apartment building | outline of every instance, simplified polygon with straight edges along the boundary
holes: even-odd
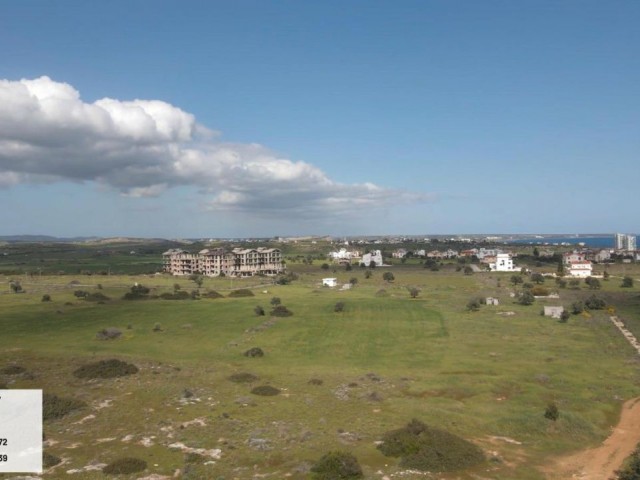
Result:
[[[223,248],[209,249],[202,250],[196,254],[179,249],[171,249],[163,253],[163,263],[164,271],[176,275],[190,275],[196,273],[208,276],[218,276],[223,275],[227,276],[244,277],[256,275],[274,275],[284,272],[285,268],[280,250],[276,248],[268,248],[260,247],[256,249],[247,249],[235,248],[229,251]]]

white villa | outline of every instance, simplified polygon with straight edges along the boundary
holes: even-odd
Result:
[[[223,275],[239,277],[246,277],[259,274],[266,275],[274,275],[284,272],[285,268],[280,250],[276,248],[268,248],[260,247],[256,249],[247,249],[235,248],[229,251],[222,248],[210,249],[204,249],[197,253],[192,253],[179,249],[171,249],[163,253],[163,266],[165,271],[174,275],[189,275],[197,273],[208,276],[218,276]]]
[[[584,260],[581,261],[575,261],[568,264],[567,272],[569,276],[584,278],[592,276],[592,266],[591,262]]]
[[[497,253],[495,262],[490,263],[489,266],[491,271],[504,272],[511,272],[520,270],[513,264],[513,261],[511,255],[507,253]]]
[[[332,287],[336,287],[337,285],[337,278],[323,278],[322,280],[322,284],[323,286]]]
[[[366,265],[364,266],[369,266],[373,261],[376,266],[383,266],[383,261],[382,254],[380,250],[375,250],[370,252],[363,255],[360,263]]]
[[[360,252],[356,250],[349,251],[345,248],[341,248],[340,250],[331,252],[330,251],[329,256],[333,261],[340,262],[348,262],[350,263],[352,259],[360,257]]]

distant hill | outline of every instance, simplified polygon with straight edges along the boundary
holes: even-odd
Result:
[[[143,243],[166,242],[168,240],[157,238],[145,238],[123,237],[106,238],[98,237],[58,237],[46,235],[6,235],[0,237],[0,242],[13,243],[94,243],[98,244],[121,243]]]

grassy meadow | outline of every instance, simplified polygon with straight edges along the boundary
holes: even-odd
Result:
[[[568,305],[593,293],[583,284],[578,290],[560,289],[560,299],[538,299],[532,306],[520,306],[511,297],[510,274],[480,273],[465,275],[451,267],[434,272],[412,264],[373,269],[372,278],[365,278],[365,269],[326,271],[315,265],[290,262],[289,266],[300,278],[288,285],[274,285],[270,279],[206,279],[199,291],[216,290],[226,298],[190,300],[122,300],[123,295],[137,282],[151,288],[151,296],[173,291],[176,283],[189,292],[198,288],[190,280],[162,275],[0,275],[5,286],[0,295],[0,382],[11,388],[41,388],[55,395],[83,400],[87,406],[59,419],[45,421],[46,450],[64,461],[46,472],[45,478],[67,478],[72,470],[81,470],[71,478],[107,478],[90,467],[130,455],[148,461],[147,473],[129,476],[134,479],[154,473],[171,477],[179,469],[183,478],[238,479],[267,478],[309,479],[309,468],[324,452],[339,449],[356,455],[367,478],[417,478],[537,480],[545,478],[539,469],[555,456],[601,443],[617,420],[622,402],[640,394],[640,365],[637,354],[609,321],[606,310],[571,316],[567,324],[539,315],[543,305]],[[396,458],[384,457],[375,447],[384,432],[401,427],[414,418],[464,437],[484,449],[488,461],[475,469],[447,474],[422,474],[403,471]],[[639,286],[622,290],[614,277],[597,292],[614,305],[633,330],[640,324]],[[113,357],[133,363],[141,370],[136,374],[115,379],[88,380],[75,378],[73,370],[90,362]],[[482,306],[478,312],[466,311],[467,302],[478,295],[499,297],[499,306]],[[356,277],[357,283],[350,291],[320,287],[324,276],[336,276],[342,284]],[[269,316],[271,298],[278,297],[294,316],[279,318]],[[102,293],[110,299],[100,303],[77,299],[72,292],[79,289]],[[96,332],[110,326],[123,331],[116,340],[96,340]],[[252,395],[251,388],[266,384],[282,390],[278,396]],[[544,418],[545,407],[553,401],[561,414],[556,422]],[[234,383],[229,376],[248,372],[259,378],[251,383]],[[229,291],[249,287],[254,297],[228,298]],[[242,354],[252,347],[261,347],[265,357],[251,359]],[[202,450],[196,462],[175,444]],[[23,374],[4,374],[1,369],[15,364],[26,368]],[[26,293],[13,294],[8,280],[19,279]],[[386,270],[395,274],[393,283],[382,280]],[[418,298],[410,298],[408,287],[420,288]],[[258,317],[253,309],[259,304],[268,314]],[[334,312],[335,303],[344,302],[344,312]],[[41,302],[43,294],[50,294],[51,302]]]

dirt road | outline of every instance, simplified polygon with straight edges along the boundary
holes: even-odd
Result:
[[[600,446],[558,459],[544,469],[548,480],[607,480],[613,478],[615,470],[619,469],[623,462],[634,450],[636,446],[640,441],[640,397],[627,401],[623,406],[620,421],[614,428],[611,434]]]

